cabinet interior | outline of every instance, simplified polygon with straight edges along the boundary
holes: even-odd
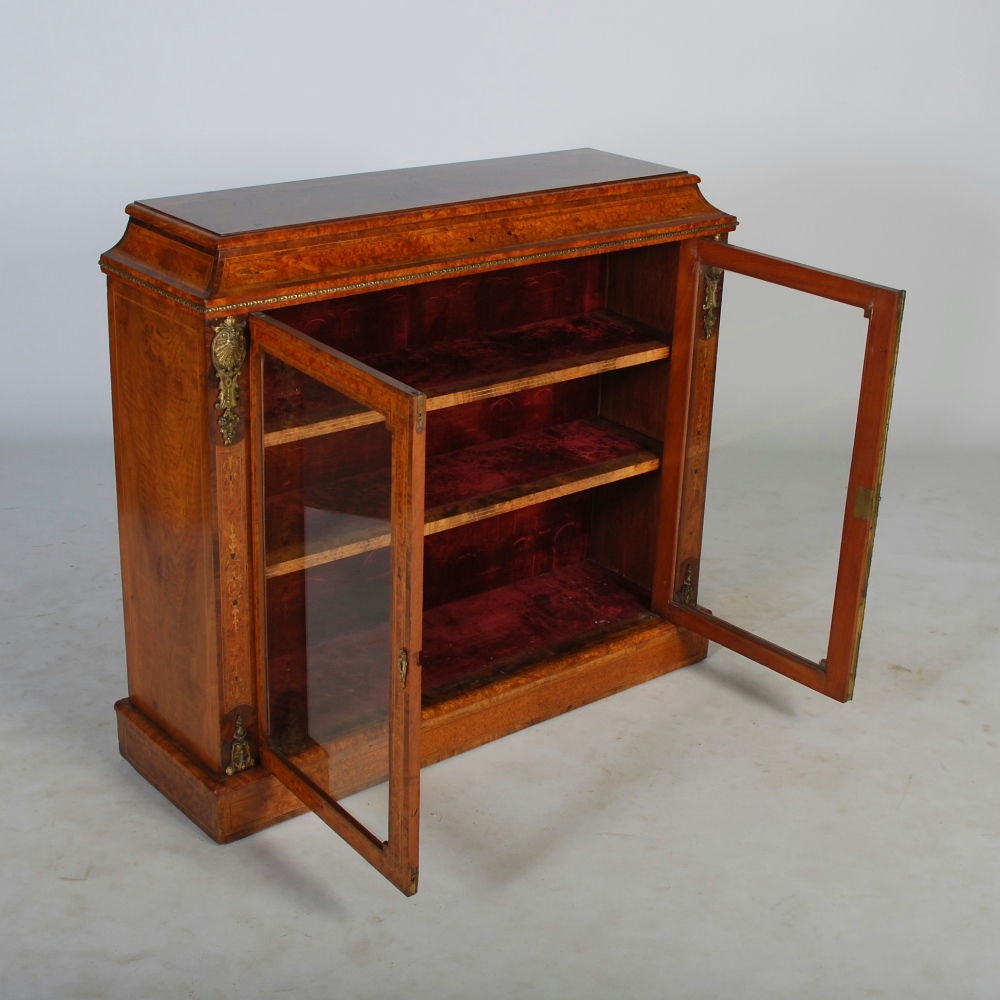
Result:
[[[491,686],[520,671],[661,620],[650,608],[678,248],[667,244],[476,273],[274,310],[267,315],[427,395],[422,677],[424,710],[439,713],[472,697],[488,698]],[[267,355],[263,379],[265,562],[271,739],[307,769],[310,749],[361,740],[368,749],[384,743],[389,700],[391,437],[382,416]],[[367,766],[368,782],[385,773],[381,749]]]

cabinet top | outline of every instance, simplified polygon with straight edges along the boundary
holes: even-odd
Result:
[[[580,149],[348,175],[143,200],[138,204],[220,236],[318,223],[355,217],[428,208],[435,206],[684,173],[676,168],[593,149]]]

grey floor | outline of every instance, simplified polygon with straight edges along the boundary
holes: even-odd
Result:
[[[126,691],[111,463],[108,445],[41,441],[0,450],[2,753],[0,998],[248,998],[278,996],[361,998],[824,998],[994,998],[1000,995],[1000,640],[996,615],[1000,580],[1000,460],[996,455],[890,456],[855,701],[842,707],[722,650],[698,665],[423,771],[421,890],[405,900],[313,817],[303,817],[226,848],[211,843],[118,757],[111,704]]]

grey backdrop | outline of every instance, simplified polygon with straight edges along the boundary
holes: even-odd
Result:
[[[2,1000],[75,997],[223,1000],[277,996],[371,1000],[605,1000],[609,997],[768,1000],[995,1000],[1000,973],[1000,799],[996,796],[1000,725],[1000,530],[996,320],[999,4],[983,2],[603,2],[211,2],[0,2],[0,196],[2,200],[0,462],[0,986]],[[708,661],[426,769],[422,774],[421,892],[406,901],[315,817],[304,817],[219,849],[118,757],[111,704],[126,692],[111,450],[104,284],[96,258],[122,234],[128,200],[197,190],[584,145],[663,162],[700,173],[707,198],[742,219],[734,243],[909,290],[895,409],[856,701],[841,707],[721,648]],[[749,593],[776,607],[827,611],[822,536],[798,516],[813,509],[833,526],[833,562],[845,481],[828,453],[827,416],[842,428],[849,375],[820,309],[771,340],[733,322],[740,294],[728,278],[718,420],[708,524],[719,526],[726,571],[710,575],[716,610]],[[774,471],[790,451],[742,453],[747,429],[778,428],[777,443],[793,446],[799,492],[776,490]],[[809,653],[811,618],[779,616],[781,641]],[[767,531],[743,531],[739,517],[762,506],[772,519]],[[763,543],[767,559],[736,550],[749,537]],[[779,355],[784,383],[763,377]],[[729,440],[736,464],[717,462]]]
[[[991,388],[1000,356],[991,291],[997,269],[998,61],[991,49],[1000,33],[1000,6],[985,2],[934,3],[851,0],[837,4],[605,2],[295,2],[148,2],[101,0],[73,5],[4,3],[0,62],[3,226],[0,435],[109,434],[110,415],[103,285],[96,256],[119,239],[130,199],[258,183],[588,145],[690,169],[702,176],[706,197],[742,219],[734,243],[909,290],[892,441],[895,448],[993,447],[999,439],[1000,411]]]

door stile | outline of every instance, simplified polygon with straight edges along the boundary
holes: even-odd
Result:
[[[253,545],[253,561],[257,654],[256,680],[259,727],[258,749],[261,764],[372,865],[382,872],[386,866],[385,845],[337,803],[330,800],[321,789],[271,750],[268,744],[268,735],[271,729],[270,700],[267,696],[267,617],[264,611],[264,595],[266,591],[264,549],[259,543]],[[263,385],[264,349],[259,336],[252,336],[250,350],[249,424],[258,432],[259,445],[251,449],[252,501],[252,522],[260,531],[264,523],[264,490],[262,434],[263,420]],[[274,353],[277,357],[280,346]]]
[[[421,692],[419,653],[421,647],[424,471],[424,395],[269,317],[255,317],[251,326],[249,420],[257,435],[256,447],[251,448],[252,522],[260,536],[253,546],[257,663],[256,677],[260,733],[258,742],[261,763],[318,816],[405,895],[415,894],[418,879]],[[265,515],[263,416],[265,354],[278,359],[380,411],[393,434],[392,455],[393,484],[391,529],[392,575],[391,649],[406,653],[406,672],[393,660],[389,707],[389,786],[390,810],[387,841],[381,841],[317,784],[268,746],[271,720],[267,672],[266,566],[262,535]]]
[[[673,340],[662,487],[662,513],[652,608],[665,617],[834,699],[846,702],[852,696],[872,549],[904,295],[905,293],[704,239],[681,244],[678,274],[678,290]],[[717,617],[697,604],[699,565],[702,539],[722,274],[724,269],[863,309],[869,322],[827,657],[817,663]]]
[[[393,453],[393,479],[395,484],[392,522],[393,544],[393,648],[397,650],[396,671],[390,697],[391,717],[405,720],[403,725],[392,728],[389,747],[390,789],[396,789],[389,821],[390,880],[407,896],[417,891],[419,859],[419,826],[422,707],[421,703],[422,683],[419,657],[422,643],[425,440],[425,397],[420,395],[410,399],[412,404],[395,430]]]
[[[682,241],[679,247],[675,312],[670,352],[666,422],[661,469],[661,502],[651,607],[654,612],[669,618],[678,577],[679,564],[698,554],[691,551],[693,539],[696,550],[700,548],[699,512],[691,491],[685,488],[691,481],[690,461],[694,456],[691,439],[694,374],[699,354],[697,341],[699,324],[695,306],[702,284],[696,247],[692,241]],[[708,441],[706,436],[705,454],[707,460]]]
[[[830,694],[847,702],[852,697],[861,636],[885,457],[889,416],[893,391],[905,292],[875,287],[871,306],[853,455],[846,501],[840,561],[834,599],[833,624],[828,653],[827,670]]]

